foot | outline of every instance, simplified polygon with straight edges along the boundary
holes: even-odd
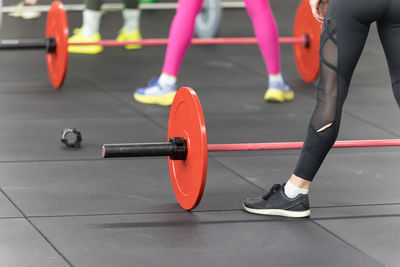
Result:
[[[175,96],[177,88],[176,85],[166,86],[160,84],[158,78],[152,78],[146,87],[137,89],[134,94],[134,99],[139,102],[147,104],[156,104],[164,106],[170,106]]]
[[[140,32],[137,30],[135,30],[128,32],[125,31],[125,28],[122,28],[120,31],[118,36],[116,40],[119,41],[138,41],[142,40]],[[131,50],[132,49],[139,49],[143,47],[140,45],[128,45],[124,47],[126,48],[125,49]]]
[[[71,43],[78,43],[93,42],[97,42],[101,40],[101,37],[99,33],[94,34],[91,38],[87,38],[83,33],[82,28],[79,28],[74,30],[74,35],[69,38],[68,42]],[[69,45],[68,50],[68,52],[72,53],[89,54],[97,54],[102,52],[103,51],[103,47],[99,45],[80,46],[78,45]]]
[[[264,96],[264,99],[269,102],[273,102],[282,103],[286,101],[290,101],[294,99],[294,92],[286,82],[285,80],[282,82],[269,82],[268,86],[268,90],[266,92]]]
[[[18,8],[22,8],[20,9],[22,10],[9,13],[9,16],[16,17],[20,17],[27,20],[34,19],[36,19],[40,17],[41,16],[41,12],[37,11],[24,11],[21,9],[25,7],[24,2],[20,2],[17,6]]]
[[[310,216],[310,211],[308,195],[299,194],[298,196],[292,199],[288,198],[285,194],[284,189],[284,185],[276,184],[271,189],[269,193],[261,197],[255,198],[250,198],[243,202],[243,208],[248,212],[256,214],[269,215],[283,216],[288,217],[295,217],[297,218]]]

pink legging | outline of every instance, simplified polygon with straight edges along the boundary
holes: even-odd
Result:
[[[169,42],[166,53],[162,72],[173,76],[177,76],[180,67],[194,33],[194,27],[197,14],[201,11],[203,0],[179,0],[175,16],[171,25],[169,36]],[[248,14],[251,18],[260,49],[262,53],[269,74],[276,74],[280,72],[280,56],[277,25],[269,4],[269,0],[244,0]]]

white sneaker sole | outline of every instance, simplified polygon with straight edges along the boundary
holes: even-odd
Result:
[[[290,211],[279,209],[253,209],[246,207],[243,203],[243,209],[250,213],[265,215],[269,215],[280,216],[298,218],[306,217],[310,216],[310,210],[302,211],[303,212]]]

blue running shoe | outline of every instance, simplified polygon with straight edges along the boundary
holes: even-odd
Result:
[[[290,101],[294,99],[294,92],[286,82],[284,79],[283,83],[281,82],[272,82],[270,81],[268,85],[268,89],[265,94],[264,97],[265,100],[271,102],[275,102],[282,103],[286,101]]]
[[[137,89],[133,95],[135,100],[141,103],[150,104],[155,104],[165,106],[170,106],[175,96],[177,89],[176,85],[167,86],[163,86],[159,84],[159,78],[152,78],[148,83],[147,87]]]

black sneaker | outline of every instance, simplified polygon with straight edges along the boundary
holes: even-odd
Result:
[[[276,184],[271,188],[270,192],[262,197],[254,198],[250,198],[244,201],[243,208],[248,212],[257,214],[268,215],[273,215],[289,217],[297,217],[297,218],[310,216],[310,211],[308,195],[299,194],[297,197],[292,199],[287,197],[284,191],[284,185]]]

